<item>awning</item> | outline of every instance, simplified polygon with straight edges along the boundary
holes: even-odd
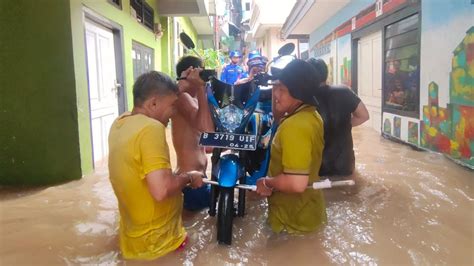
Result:
[[[241,32],[240,28],[236,26],[236,25],[231,22],[228,23],[229,29],[229,35],[234,36],[234,37],[240,34]]]

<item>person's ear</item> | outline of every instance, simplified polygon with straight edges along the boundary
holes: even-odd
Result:
[[[148,108],[155,110],[158,106],[159,105],[158,98],[157,96],[151,96],[146,102]]]

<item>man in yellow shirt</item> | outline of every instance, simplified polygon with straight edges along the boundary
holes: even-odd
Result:
[[[186,238],[186,233],[182,224],[182,189],[188,185],[194,188],[202,186],[202,179],[199,175],[187,173],[177,175],[173,175],[170,164],[169,151],[165,135],[165,128],[175,109],[174,104],[177,98],[177,86],[168,75],[155,71],[141,75],[133,86],[134,107],[131,113],[125,113],[115,120],[111,127],[109,138],[109,168],[110,180],[118,201],[120,216],[120,227],[119,231],[120,247],[124,258],[149,260],[157,258],[175,250],[182,245]],[[178,85],[182,86],[200,86],[202,82],[199,77],[199,69],[191,69],[186,70],[187,79]]]
[[[324,145],[324,130],[322,120],[315,107],[320,82],[314,68],[308,63],[302,60],[296,59],[289,63],[278,76],[278,80],[273,87],[273,93],[275,100],[275,109],[280,113],[285,115],[282,119],[272,142],[269,170],[269,177],[257,180],[257,193],[264,196],[268,196],[269,209],[268,220],[271,227],[274,232],[302,233],[314,231],[321,227],[326,221],[326,215],[325,204],[322,191],[318,190],[306,189],[309,184],[319,180],[319,173]]]

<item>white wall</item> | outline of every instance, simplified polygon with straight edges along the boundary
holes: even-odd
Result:
[[[262,49],[262,54],[267,57],[270,60],[278,55],[278,51],[284,44],[289,43],[293,43],[297,46],[297,41],[295,40],[288,40],[282,41],[280,38],[280,29],[282,28],[271,28],[267,30],[266,30],[264,35],[260,38],[257,39],[256,44],[257,49]],[[294,54],[296,54],[296,48]]]

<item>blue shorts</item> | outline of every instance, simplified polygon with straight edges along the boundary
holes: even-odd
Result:
[[[210,185],[206,184],[201,187],[197,189],[194,189],[187,187],[183,189],[184,199],[184,209],[191,211],[197,211],[206,208],[208,208],[210,204]]]

